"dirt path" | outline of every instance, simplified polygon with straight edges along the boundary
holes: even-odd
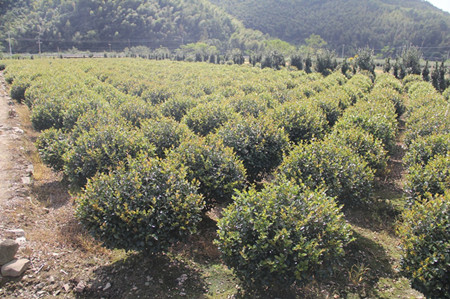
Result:
[[[14,108],[14,104],[9,97],[4,79],[2,73],[0,73],[0,240],[6,229],[14,229],[10,226],[13,224],[11,217],[16,207],[26,202],[29,192],[28,184],[30,183],[31,179],[29,175],[32,170],[25,158],[23,140],[24,136],[24,132],[20,127],[19,119]]]

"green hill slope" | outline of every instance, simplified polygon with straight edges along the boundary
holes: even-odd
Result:
[[[369,46],[379,52],[386,46],[390,47],[383,50],[387,52],[399,51],[405,45],[412,44],[423,48],[423,52],[429,57],[439,58],[446,57],[450,47],[450,15],[436,8],[424,0],[280,0],[210,0],[215,4],[222,7],[228,12],[243,22],[245,26],[295,44],[301,44],[310,34],[319,34],[333,48],[351,54],[355,48]]]
[[[243,47],[248,43],[252,43],[263,38],[261,33],[245,29],[242,24],[206,0],[91,0],[0,0],[0,49],[6,51],[9,46],[8,32],[15,52],[26,52],[37,53],[40,41],[41,51],[51,51],[75,48],[96,51],[121,50],[127,47],[142,45],[152,48],[163,46],[170,48],[176,48],[183,44],[200,41],[207,41],[219,48],[228,47],[230,42]]]

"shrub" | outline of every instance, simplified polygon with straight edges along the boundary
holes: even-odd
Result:
[[[120,105],[118,109],[121,116],[122,116],[127,120],[131,122],[135,126],[140,127],[143,121],[147,120],[145,119],[157,118],[160,116],[160,112],[151,104],[139,99],[133,99],[124,102]]]
[[[0,63],[0,71],[2,71],[6,69],[6,65],[4,63]],[[1,55],[0,58],[1,60]]]
[[[326,138],[333,142],[338,147],[344,146],[348,147],[363,158],[367,162],[369,167],[376,171],[378,175],[383,174],[386,169],[388,160],[388,156],[386,151],[383,147],[383,143],[371,134],[359,128],[348,128],[350,129],[339,130],[335,130]]]
[[[387,100],[393,103],[395,108],[395,111],[397,115],[397,117],[400,117],[405,111],[404,97],[397,91],[394,89],[389,87],[385,88],[381,88],[378,84],[372,90],[368,97],[369,101],[371,100],[380,101]]]
[[[201,212],[204,205],[202,197],[197,192],[196,186],[187,182],[184,167],[160,160],[140,157],[136,159],[128,158],[127,165],[122,164],[114,171],[108,174],[101,174],[89,181],[86,187],[76,200],[78,202],[77,215],[83,225],[97,238],[110,248],[145,251],[151,253],[166,251],[170,246],[184,237],[196,231],[196,225],[201,221]]]
[[[341,118],[336,124],[336,128],[341,129],[346,129],[354,127],[359,127],[381,140],[387,150],[391,150],[393,148],[397,130],[397,123],[395,109],[393,104],[386,100],[378,101],[380,100],[372,100],[370,101],[360,101],[346,110]]]
[[[243,115],[250,115],[256,118],[260,115],[265,113],[269,108],[277,104],[276,100],[266,99],[260,96],[256,96],[255,94],[250,94],[243,97],[239,97],[231,98],[227,102],[233,107],[234,111]]]
[[[449,265],[450,257],[450,211],[449,207],[450,199],[450,193],[447,194],[426,198],[423,202],[414,204],[411,209],[404,212],[402,216],[403,220],[398,229],[398,235],[400,236],[403,253],[401,261],[401,267],[404,273],[412,281],[412,287],[420,291],[430,298],[450,298],[450,285],[447,280],[450,276],[450,269]]]
[[[446,88],[446,89],[442,94],[447,101],[450,101],[450,86]]]
[[[187,112],[198,104],[198,100],[188,97],[175,97],[167,100],[159,106],[161,111],[162,115],[166,117],[170,117],[176,120],[176,121],[180,121]]]
[[[326,189],[327,195],[335,197],[346,205],[359,204],[368,199],[372,189],[372,183],[374,178],[373,171],[368,167],[366,162],[356,153],[346,146],[336,146],[335,142],[331,140],[318,141],[310,144],[298,144],[284,159],[278,170],[278,178],[294,179],[299,184],[303,183],[309,188],[314,189],[321,187]]]
[[[207,142],[202,138],[193,138],[184,140],[178,148],[175,148],[167,157],[177,164],[187,166],[187,177],[188,181],[199,181],[199,192],[204,195],[208,209],[214,204],[230,201],[235,189],[243,190],[246,175],[244,167],[242,163],[236,156],[231,148],[225,147],[220,140],[216,140]]]
[[[284,129],[292,142],[297,143],[304,140],[310,140],[314,137],[321,139],[328,128],[328,122],[322,110],[315,102],[308,100],[303,101],[293,101],[287,102],[277,107],[269,113],[275,124]]]
[[[68,138],[60,129],[50,128],[50,129],[43,131],[36,141],[36,146],[38,150],[40,157],[44,163],[56,171],[62,171],[64,163],[63,156],[67,151],[69,147],[69,143]]]
[[[287,135],[284,130],[275,126],[269,118],[265,118],[256,119],[250,116],[244,118],[240,116],[228,122],[218,129],[216,137],[223,139],[224,145],[232,148],[238,157],[242,159],[250,182],[254,182],[271,171],[281,163],[283,154],[289,147],[289,140]]]
[[[93,177],[98,172],[102,173],[109,171],[111,167],[118,165],[119,162],[124,161],[127,156],[133,157],[142,152],[148,153],[151,156],[154,152],[154,146],[146,140],[142,133],[120,124],[111,123],[104,125],[100,124],[93,127],[76,138],[68,152],[64,156],[64,172],[71,183],[78,187],[84,186],[89,178]]]
[[[204,103],[197,106],[189,110],[187,114],[184,116],[183,121],[194,132],[202,136],[205,136],[219,127],[230,119],[234,117],[235,113],[231,107],[225,104],[221,104],[217,101],[211,101],[213,102]]]
[[[425,166],[419,163],[409,167],[406,177],[406,182],[407,190],[414,200],[428,193],[435,194],[443,194],[446,190],[450,189],[450,155],[447,154],[443,155],[438,155],[429,161]]]
[[[31,122],[34,128],[39,131],[44,130],[51,128],[62,129],[64,126],[63,122],[64,118],[65,111],[65,107],[67,104],[66,99],[58,97],[53,98],[45,98],[41,100],[37,100],[34,102],[33,109],[31,113]]]
[[[406,154],[405,155],[403,160],[407,166],[412,166],[415,164],[419,163],[425,166],[429,161],[431,159],[438,155],[450,154],[450,133],[444,134],[438,134],[440,133],[418,138],[411,143]]]
[[[382,88],[391,88],[398,92],[398,93],[403,94],[404,90],[402,83],[402,82],[397,79],[392,75],[390,74],[384,73],[382,74],[377,74],[374,87],[375,89]]]
[[[447,105],[443,103],[433,103],[435,104],[426,105],[414,110],[408,117],[406,120],[405,144],[409,146],[413,140],[417,139],[417,138],[440,133],[445,134],[450,133],[450,117],[448,117],[447,109],[448,109]]]
[[[239,192],[235,195],[233,204],[223,211],[223,216],[218,222],[218,237],[216,241],[224,261],[247,286],[254,287],[268,286],[273,291],[278,291],[284,289],[296,281],[299,286],[305,283],[315,276],[323,276],[331,270],[337,259],[344,255],[343,247],[352,240],[350,227],[345,221],[342,213],[333,199],[327,196],[322,192],[313,192],[286,180],[277,184],[268,184],[262,191],[258,192],[253,188],[247,191]]]
[[[172,119],[168,118],[161,117],[156,119],[149,119],[143,122],[141,130],[147,140],[151,143],[156,146],[156,155],[161,158],[165,158],[166,154],[165,152],[171,149],[179,146],[183,140],[187,138],[193,134],[185,124],[181,124]]]
[[[30,87],[30,83],[28,81],[22,80],[16,80],[12,85],[10,91],[11,98],[15,100],[19,103],[23,103],[21,102],[24,101],[25,97],[25,93],[28,87]]]

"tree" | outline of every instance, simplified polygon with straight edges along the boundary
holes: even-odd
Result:
[[[422,71],[422,77],[424,81],[430,81],[430,74],[429,65],[429,61],[427,60],[425,65]]]

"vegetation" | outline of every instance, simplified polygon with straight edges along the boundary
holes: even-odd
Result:
[[[269,184],[260,192],[252,188],[248,191],[237,193],[232,204],[223,212],[223,216],[218,223],[218,238],[217,242],[224,261],[236,274],[243,282],[253,287],[269,286],[272,293],[279,294],[295,281],[300,285],[307,283],[314,275],[321,276],[330,271],[336,263],[336,259],[344,255],[344,246],[352,240],[349,225],[345,223],[342,213],[332,198],[328,197],[322,192],[314,192],[299,186],[292,182],[284,181],[274,184]]]
[[[433,199],[448,197],[449,181],[447,98],[419,75],[410,74],[401,81],[390,74],[375,74],[356,68],[356,73],[337,70],[327,76],[287,67],[278,70],[235,64],[223,65],[129,58],[113,59],[66,59],[4,60],[9,84],[25,83],[23,103],[30,108],[32,125],[40,129],[37,145],[42,161],[61,173],[71,185],[80,221],[99,240],[109,247],[140,251],[137,255],[152,253],[151,258],[166,257],[183,259],[210,279],[230,280],[226,285],[228,295],[236,294],[235,284],[241,284],[243,296],[253,296],[254,288],[287,297],[318,297],[322,291],[341,297],[392,297],[392,288],[405,298],[414,294],[405,278],[395,271],[400,261],[399,238],[408,239],[419,225],[406,216]],[[436,239],[429,242],[404,241],[403,264],[426,265],[423,271],[404,267],[404,272],[418,289],[431,297],[438,296],[429,291],[439,284],[439,265],[429,265],[428,255]],[[398,129],[403,121],[406,174],[401,176],[403,192],[385,169],[402,170],[387,155],[400,156],[398,142],[403,142]],[[403,212],[402,219],[412,224],[395,237],[393,219]],[[427,221],[441,223],[440,213],[427,208],[431,213]],[[292,284],[281,293],[279,281]],[[222,253],[222,261],[213,242],[214,237]],[[200,286],[192,297],[199,297],[204,289]],[[335,201],[344,205],[345,217],[341,212]],[[427,279],[415,278],[417,273],[426,275]]]
[[[297,0],[292,1],[252,0],[211,0],[211,2],[223,8],[232,15],[243,22],[246,27],[255,29],[274,37],[296,44],[300,44],[313,34],[321,36],[331,48],[341,52],[344,45],[345,55],[355,55],[358,49],[368,46],[373,49],[383,49],[385,54],[394,57],[402,54],[402,46],[410,44],[417,46],[427,45],[427,47],[443,47],[441,52],[438,48],[424,48],[426,57],[439,60],[446,57],[450,24],[450,17],[427,2],[411,0],[405,1],[377,1],[373,0],[367,1],[319,1]]]
[[[449,217],[450,213],[449,209],[450,195],[447,193],[446,195],[426,196],[421,203],[416,203],[411,209],[404,212],[398,231],[402,241],[403,254],[401,266],[405,274],[411,279],[413,287],[421,291],[429,298],[446,298],[450,296],[450,287],[448,283],[448,277],[450,273],[448,266],[448,262],[450,258],[450,253],[448,249],[450,245],[450,221]]]

